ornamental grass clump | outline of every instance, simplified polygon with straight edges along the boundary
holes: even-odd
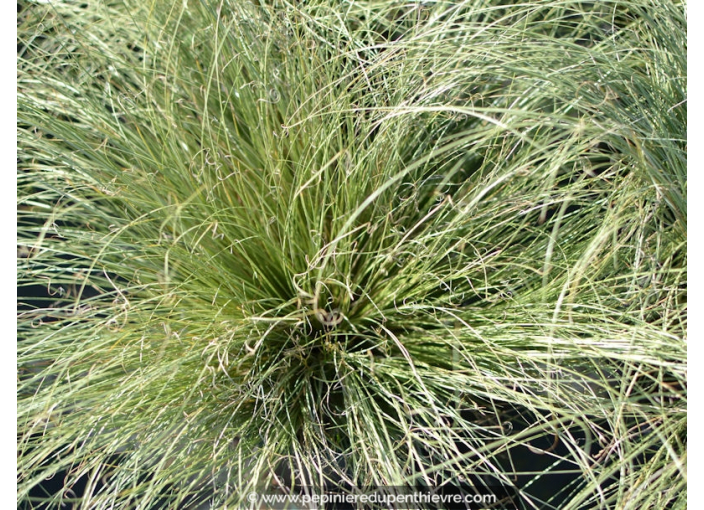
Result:
[[[103,1],[58,0],[18,4],[18,502],[25,508],[240,508],[251,491],[457,484],[462,481],[510,487],[516,508],[686,508],[686,6],[676,1],[390,2]]]

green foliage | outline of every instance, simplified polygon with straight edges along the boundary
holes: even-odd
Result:
[[[24,2],[18,17],[18,283],[18,500],[24,505],[75,503],[75,508],[235,508],[252,489],[282,486],[442,484],[475,475],[519,488],[519,508],[686,508],[686,22],[683,3],[667,1],[398,2],[92,1],[58,0],[47,4]],[[43,480],[61,476],[63,489],[42,496]],[[575,474],[563,487],[549,481],[559,472]],[[534,489],[544,479],[554,486],[549,496]]]

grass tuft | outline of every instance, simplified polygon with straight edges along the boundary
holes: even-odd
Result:
[[[291,2],[127,0],[29,2],[18,3],[18,503],[25,508],[238,508],[251,490],[453,483],[466,479],[515,487],[517,508],[686,508],[686,84],[686,20],[684,3],[675,1],[389,2]]]

